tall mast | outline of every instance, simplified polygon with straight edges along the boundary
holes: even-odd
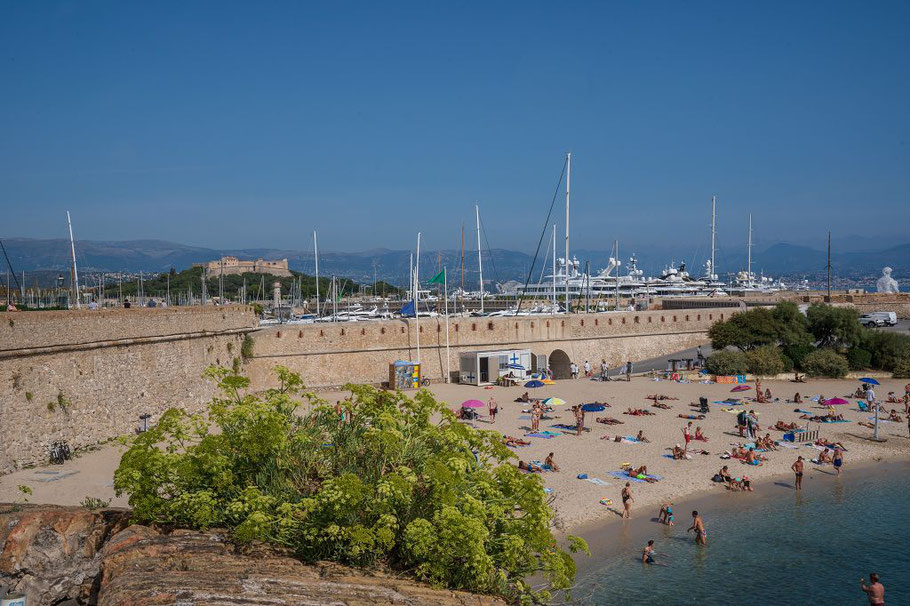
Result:
[[[711,267],[709,273],[709,279],[713,280],[716,274],[715,257],[716,222],[716,196],[712,196],[712,212],[711,235]]]
[[[570,201],[571,154],[567,152],[566,187],[565,220],[565,295],[566,313],[570,313],[569,267],[570,262],[569,257]]]
[[[479,281],[480,291],[480,313],[484,313],[484,292],[482,266],[481,243],[480,231],[479,212],[479,205],[475,203],[477,240],[478,254]]]
[[[313,232],[315,267],[316,293],[316,314],[318,318],[320,314],[320,308],[319,279],[318,256],[318,250],[317,233],[315,229]]]
[[[552,243],[552,303],[555,307],[557,303],[556,286],[556,223],[553,224]]]
[[[618,311],[619,307],[619,286],[618,282],[619,274],[619,259],[618,244],[618,240],[614,240],[615,257],[615,261],[616,261],[614,278],[615,290],[615,295],[614,310]]]
[[[752,279],[751,264],[752,233],[752,216],[750,212],[749,217],[748,239],[747,244],[747,270],[748,278],[751,282]]]
[[[420,340],[419,317],[419,266],[421,233],[418,232],[417,240],[416,261],[414,269],[414,290],[415,300],[414,298],[416,337],[416,341],[417,363],[420,364]]]
[[[463,294],[464,290],[464,284],[465,262],[465,227],[463,222],[461,233],[461,278],[460,287]]]
[[[827,253],[827,295],[830,303],[831,291],[831,233],[829,230],[828,234]]]
[[[71,247],[72,284],[74,290],[75,304],[78,309],[80,306],[80,301],[78,273],[75,254],[73,233],[70,215],[70,211],[66,211]]]

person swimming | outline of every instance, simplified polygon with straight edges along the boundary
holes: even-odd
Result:
[[[649,540],[646,547],[644,549],[642,555],[642,563],[647,564],[655,564],[654,555],[654,540]]]

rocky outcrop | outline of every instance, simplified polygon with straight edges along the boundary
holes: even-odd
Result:
[[[93,600],[94,585],[101,569],[101,550],[105,542],[114,531],[124,526],[129,514],[124,510],[91,511],[83,508],[77,508],[0,505],[0,584],[12,591],[26,594],[28,604],[54,604],[67,599],[88,603]]]
[[[212,605],[257,605],[264,606],[293,604],[351,606],[371,605],[404,606],[502,606],[506,603],[490,597],[436,589],[388,574],[359,571],[327,562],[309,566],[280,551],[264,545],[240,548],[225,540],[224,533],[176,530],[167,534],[141,525],[128,525],[128,511],[118,510],[89,511],[81,508],[26,507],[14,512],[10,506],[0,506],[0,541],[0,584],[27,595],[29,605],[53,605],[67,600],[103,606]]]

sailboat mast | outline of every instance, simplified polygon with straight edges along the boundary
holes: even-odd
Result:
[[[476,223],[478,258],[479,277],[480,297],[480,313],[484,313],[484,291],[483,280],[482,265],[481,242],[480,230],[479,211],[479,205],[475,203]]]
[[[749,217],[748,237],[747,246],[747,274],[750,281],[752,280],[751,263],[752,234],[752,216],[750,212]]]
[[[570,313],[569,267],[569,256],[570,204],[570,187],[571,165],[571,152],[567,153],[566,170],[566,192],[565,215],[565,295],[566,313]]]
[[[557,303],[556,286],[556,223],[553,224],[552,243],[552,303],[555,307]]]
[[[716,225],[716,196],[712,196],[712,212],[711,235],[711,267],[708,278],[713,280],[716,274],[715,257]]]
[[[78,273],[74,245],[74,240],[70,214],[68,210],[66,211],[71,247],[71,252],[72,284],[74,292],[75,302],[77,308],[80,308],[80,301]]]
[[[830,303],[831,291],[831,233],[829,230],[828,234],[827,253],[827,291],[828,300]]]
[[[314,249],[315,267],[316,295],[316,314],[318,318],[320,314],[320,304],[319,281],[318,254],[318,248],[317,233],[315,229],[313,232]]]
[[[419,316],[419,268],[420,246],[421,233],[418,232],[417,240],[416,261],[414,269],[414,293],[415,297],[414,302],[415,316],[417,364],[420,365],[420,339]]]
[[[614,309],[618,311],[619,307],[619,285],[618,281],[619,275],[619,263],[618,240],[614,240],[615,258],[616,263],[614,279],[615,287],[615,300]]]

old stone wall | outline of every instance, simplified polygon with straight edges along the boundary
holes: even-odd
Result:
[[[151,422],[171,406],[196,411],[212,397],[213,387],[201,374],[210,363],[230,365],[234,356],[239,356],[241,340],[257,323],[252,311],[245,307],[228,308],[6,313],[0,314],[0,436],[0,474],[28,464],[46,463],[48,446],[58,440],[66,441],[72,449],[87,447],[137,429],[140,414],[152,414]]]
[[[526,347],[536,354],[550,355],[560,349],[580,365],[587,359],[597,368],[602,358],[612,366],[667,354],[708,342],[707,330],[715,322],[726,318],[736,311],[727,308],[674,311],[624,312],[605,314],[503,318],[451,318],[449,324],[449,366],[453,374],[457,374],[460,352]],[[245,365],[256,387],[272,386],[271,368],[280,364],[301,373],[306,383],[313,387],[337,385],[348,381],[378,383],[388,380],[388,365],[395,360],[417,360],[417,322],[413,319],[363,323],[272,326],[255,332],[254,358]],[[422,319],[419,323],[423,377],[441,381],[447,369],[445,317]]]

